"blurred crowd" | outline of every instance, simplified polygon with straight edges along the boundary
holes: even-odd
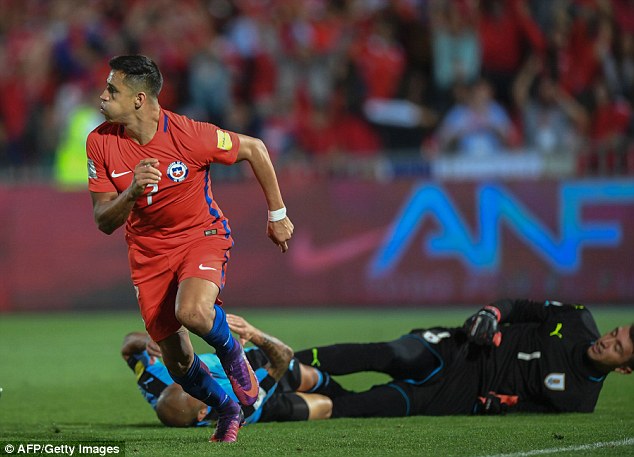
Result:
[[[63,154],[77,154],[86,162],[81,144],[87,133],[100,122],[97,99],[104,86],[110,56],[132,53],[146,54],[158,62],[166,81],[159,100],[165,108],[263,139],[281,172],[338,174],[352,167],[358,173],[375,173],[377,164],[396,156],[420,163],[442,156],[471,158],[475,161],[493,160],[501,154],[574,155],[579,174],[634,174],[634,0],[109,0],[0,0],[0,169],[48,169]]]

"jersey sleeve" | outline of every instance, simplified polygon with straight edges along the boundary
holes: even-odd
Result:
[[[193,133],[193,138],[194,144],[189,148],[192,160],[202,167],[206,166],[212,163],[218,163],[228,165],[235,163],[240,145],[240,141],[239,136],[235,133],[227,130],[223,130],[212,124],[191,120],[191,126]]]
[[[93,131],[88,137],[86,143],[88,182],[89,191],[98,193],[109,192],[117,192],[117,190],[107,174],[105,162],[105,146],[99,142],[99,136]]]
[[[154,408],[156,408],[156,404],[160,395],[167,386],[173,383],[166,368],[163,363],[157,360],[152,363],[149,355],[146,350],[141,352],[130,355],[127,361],[128,365],[135,374],[137,384],[145,400]]]
[[[556,301],[548,300],[542,301],[538,301],[527,299],[501,299],[490,304],[500,310],[500,323],[514,323],[543,322],[549,319],[553,314],[560,313],[565,313],[576,310],[583,310],[585,307],[578,305],[566,304]]]

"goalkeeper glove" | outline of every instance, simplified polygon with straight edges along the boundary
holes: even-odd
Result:
[[[499,395],[493,392],[489,392],[483,397],[478,397],[478,398],[474,406],[473,413],[481,415],[505,415],[508,411],[509,407],[516,405],[518,402],[518,397],[509,395]]]
[[[500,312],[497,308],[490,306],[486,306],[466,320],[463,326],[466,332],[468,340],[480,345],[493,345],[498,346],[501,342],[501,333],[498,329],[498,325],[500,318]]]

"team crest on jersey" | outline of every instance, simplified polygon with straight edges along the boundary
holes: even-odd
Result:
[[[545,387],[551,390],[556,391],[565,391],[565,373],[549,373],[544,380]]]
[[[188,168],[183,162],[179,161],[175,161],[170,164],[167,169],[167,174],[170,179],[175,182],[181,182],[185,180],[188,174]]]

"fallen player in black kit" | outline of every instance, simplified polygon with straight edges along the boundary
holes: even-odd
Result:
[[[629,375],[634,367],[634,324],[619,326],[601,337],[590,311],[583,306],[549,301],[541,302],[519,299],[503,299],[486,306],[468,319],[462,327],[416,329],[394,341],[378,343],[344,344],[313,348],[295,353],[296,358],[304,364],[312,366],[317,383],[311,391],[329,396],[332,401],[332,417],[389,417],[419,415],[495,414],[511,412],[593,412],[606,375],[613,371]],[[393,380],[364,392],[353,392],[343,389],[331,376],[374,370],[390,375]]]

